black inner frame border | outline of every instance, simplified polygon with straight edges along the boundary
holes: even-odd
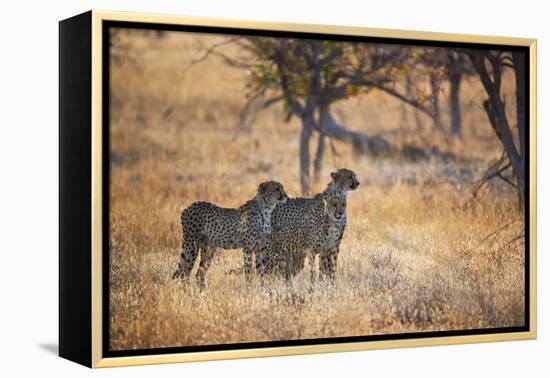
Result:
[[[401,340],[456,336],[498,334],[530,331],[530,240],[529,236],[530,218],[530,124],[529,110],[531,106],[530,91],[530,60],[529,47],[492,44],[434,41],[399,38],[373,37],[316,33],[279,31],[203,26],[177,25],[156,23],[103,20],[102,25],[102,125],[102,184],[102,207],[103,255],[102,278],[102,357],[118,357],[231,350],[312,345],[391,340]],[[118,28],[171,31],[212,34],[263,36],[286,38],[317,39],[337,41],[394,44],[420,46],[466,48],[508,51],[522,51],[525,55],[525,80],[526,84],[525,131],[526,194],[525,199],[525,283],[524,304],[525,324],[521,326],[462,330],[437,331],[361,336],[347,336],[343,337],[234,343],[213,345],[199,345],[175,347],[121,350],[110,350],[109,283],[110,266],[109,241],[110,155],[110,28]]]

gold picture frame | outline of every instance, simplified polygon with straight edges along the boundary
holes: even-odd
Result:
[[[536,104],[537,94],[536,39],[398,30],[328,25],[280,23],[153,14],[100,11],[94,10],[60,23],[60,108],[61,190],[60,219],[62,225],[60,235],[60,355],[90,367],[106,367],[196,361],[353,351],[394,348],[536,339],[537,334],[536,225],[537,194],[536,167]],[[103,136],[105,103],[102,95],[105,83],[103,75],[105,42],[104,24],[108,22],[122,22],[161,25],[185,25],[190,26],[308,33],[363,37],[390,38],[401,40],[451,42],[484,45],[520,46],[529,49],[529,101],[528,106],[529,128],[529,199],[528,272],[528,331],[445,336],[306,345],[155,354],[109,357],[104,354],[104,257],[105,239],[103,233],[104,210],[105,166],[102,157],[105,146]],[[65,153],[65,143],[73,143],[76,138],[82,138],[83,143],[89,143],[89,169],[81,173],[88,178],[81,183],[86,192],[71,192],[77,168],[63,165],[69,157]],[[89,221],[76,224],[72,221],[79,215],[71,213],[69,207],[81,200],[83,195],[90,199],[84,204]],[[82,78],[82,72],[70,73],[70,63],[87,65],[90,77]],[[85,96],[90,90],[89,97],[82,98],[73,92],[64,96],[62,91],[69,91],[74,81],[78,82]],[[88,235],[85,239],[69,240],[69,233],[76,232]],[[90,121],[89,127],[80,126],[84,131],[76,131],[74,121]],[[89,53],[76,59],[79,49],[86,49]],[[83,111],[75,115],[69,111],[76,106]],[[84,257],[70,256],[82,252]],[[83,33],[82,40],[77,39],[78,33]],[[79,351],[75,351],[79,343],[83,345]],[[69,121],[74,129],[69,130]],[[84,283],[89,278],[89,287]]]

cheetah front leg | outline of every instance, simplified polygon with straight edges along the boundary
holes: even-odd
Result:
[[[277,273],[277,269],[279,266],[279,259],[277,255],[276,257],[274,244],[271,238],[268,238],[263,247],[258,249],[260,250],[255,254],[256,262],[256,273],[260,280],[264,280],[266,276],[272,274]]]
[[[269,247],[265,246],[267,247],[262,248],[256,255],[255,267],[257,276],[263,279],[266,273],[266,263],[268,258],[267,253],[267,248]]]
[[[245,278],[246,282],[250,282],[252,278],[252,274],[253,258],[255,255],[257,261],[256,268],[258,265],[258,259],[261,252],[266,246],[266,240],[261,240],[263,241],[252,243],[245,243],[243,250],[244,266],[244,270]]]
[[[292,298],[295,298],[296,294],[294,290],[294,286],[292,280],[294,273],[297,270],[293,263],[297,263],[295,259],[297,252],[294,248],[290,247],[286,247],[288,248],[284,248],[280,251],[282,259],[282,263],[281,267],[286,282],[286,286],[289,293],[291,293]]]

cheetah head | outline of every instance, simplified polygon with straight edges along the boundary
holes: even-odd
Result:
[[[327,191],[331,192],[337,195],[345,195],[349,191],[357,189],[360,184],[354,171],[345,168],[343,168],[331,173],[332,180],[327,189]]]
[[[336,196],[334,197],[330,197],[325,200],[325,212],[331,221],[336,222],[340,221],[345,215],[346,211],[346,196]]]
[[[288,197],[286,193],[282,184],[278,182],[274,181],[268,181],[261,183],[258,187],[257,192],[257,196],[261,201],[263,205],[273,210],[279,203],[284,203]]]

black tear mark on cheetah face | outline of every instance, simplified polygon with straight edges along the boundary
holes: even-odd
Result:
[[[328,198],[325,203],[325,212],[329,217],[331,221],[336,222],[340,221],[346,214],[346,196],[342,197],[336,197]]]

